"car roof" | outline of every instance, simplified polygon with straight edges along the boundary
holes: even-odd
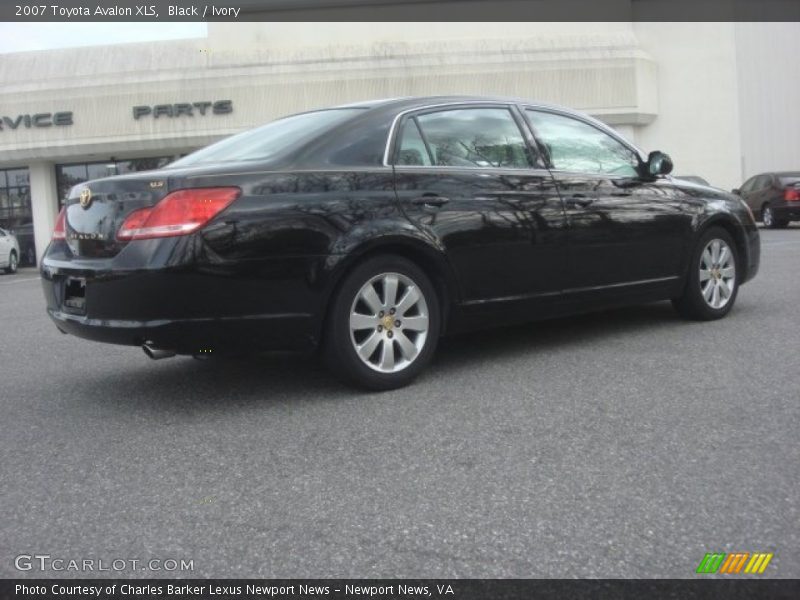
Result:
[[[518,97],[506,96],[442,95],[433,96],[413,96],[378,99],[345,104],[333,108],[352,108],[385,109],[389,112],[402,112],[430,106],[463,103],[487,103],[520,104],[550,109],[585,117],[585,114],[564,106],[546,103]]]
[[[764,176],[787,177],[800,177],[800,171],[770,171],[766,172],[758,173],[747,179],[750,179],[756,177]]]

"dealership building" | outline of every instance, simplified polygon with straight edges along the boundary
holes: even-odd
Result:
[[[207,38],[0,54],[0,226],[16,230],[24,242],[23,258],[41,256],[68,188],[89,179],[158,167],[199,147],[280,116],[309,109],[381,97],[450,94],[509,95],[562,104],[590,113],[611,125],[645,151],[660,149],[672,154],[678,175],[699,175],[719,187],[732,188],[757,171],[800,169],[800,62],[795,59],[800,24],[794,23],[209,23]]]

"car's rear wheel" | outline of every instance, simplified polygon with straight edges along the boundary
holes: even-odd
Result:
[[[370,389],[385,390],[401,387],[412,381],[430,361],[436,347],[441,328],[439,300],[433,285],[425,272],[412,262],[402,257],[388,255],[371,258],[357,266],[346,277],[335,296],[327,318],[324,350],[326,361],[335,374],[354,384]]]
[[[737,295],[739,282],[738,257],[734,241],[726,230],[714,227],[705,232],[700,238],[693,253],[689,271],[683,293],[679,298],[673,299],[673,304],[677,311],[684,317],[697,320],[711,320],[723,317],[732,309]]]
[[[15,251],[12,250],[9,256],[8,265],[5,269],[5,273],[12,274],[17,271],[18,263],[18,259]]]
[[[768,204],[764,204],[761,211],[762,221],[765,227],[770,228],[782,228],[788,226],[788,220],[782,220],[776,217],[773,209]]]

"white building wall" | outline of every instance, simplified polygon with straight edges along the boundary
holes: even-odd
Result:
[[[736,52],[739,81],[738,96],[741,114],[741,155],[742,179],[767,171],[791,170],[800,171],[800,61],[798,57],[798,45],[800,41],[800,23],[740,23],[735,26]]]
[[[63,161],[99,157],[140,155],[200,146],[219,138],[293,112],[355,101],[394,96],[451,94],[510,95],[563,104],[597,115],[612,124],[629,125],[648,123],[656,116],[655,62],[639,48],[630,24],[408,23],[354,23],[306,24],[210,23],[208,40],[80,48],[6,55],[0,65],[0,104],[7,115],[72,109],[75,118],[73,126],[8,130],[0,132],[0,162],[40,159]],[[132,119],[132,106],[233,99],[235,109],[231,115]]]
[[[53,162],[37,161],[29,164],[30,189],[32,201],[33,225],[37,265],[40,260],[49,242],[55,223],[58,211],[58,203],[55,171]]]
[[[646,151],[661,150],[671,154],[675,164],[675,174],[699,175],[715,186],[730,189],[741,184],[741,163],[740,118],[734,23],[635,23],[633,29],[640,44],[654,59],[658,67],[659,115],[653,123],[636,131],[636,143]]]

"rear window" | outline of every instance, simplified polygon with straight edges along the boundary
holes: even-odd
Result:
[[[787,176],[781,176],[779,179],[781,186],[795,186],[800,185],[800,174],[795,175]]]
[[[259,160],[266,160],[298,147],[341,124],[365,109],[361,108],[347,108],[345,109],[331,109],[300,114],[283,118],[258,128],[235,135],[190,154],[170,164],[167,168],[193,166],[211,163]]]

